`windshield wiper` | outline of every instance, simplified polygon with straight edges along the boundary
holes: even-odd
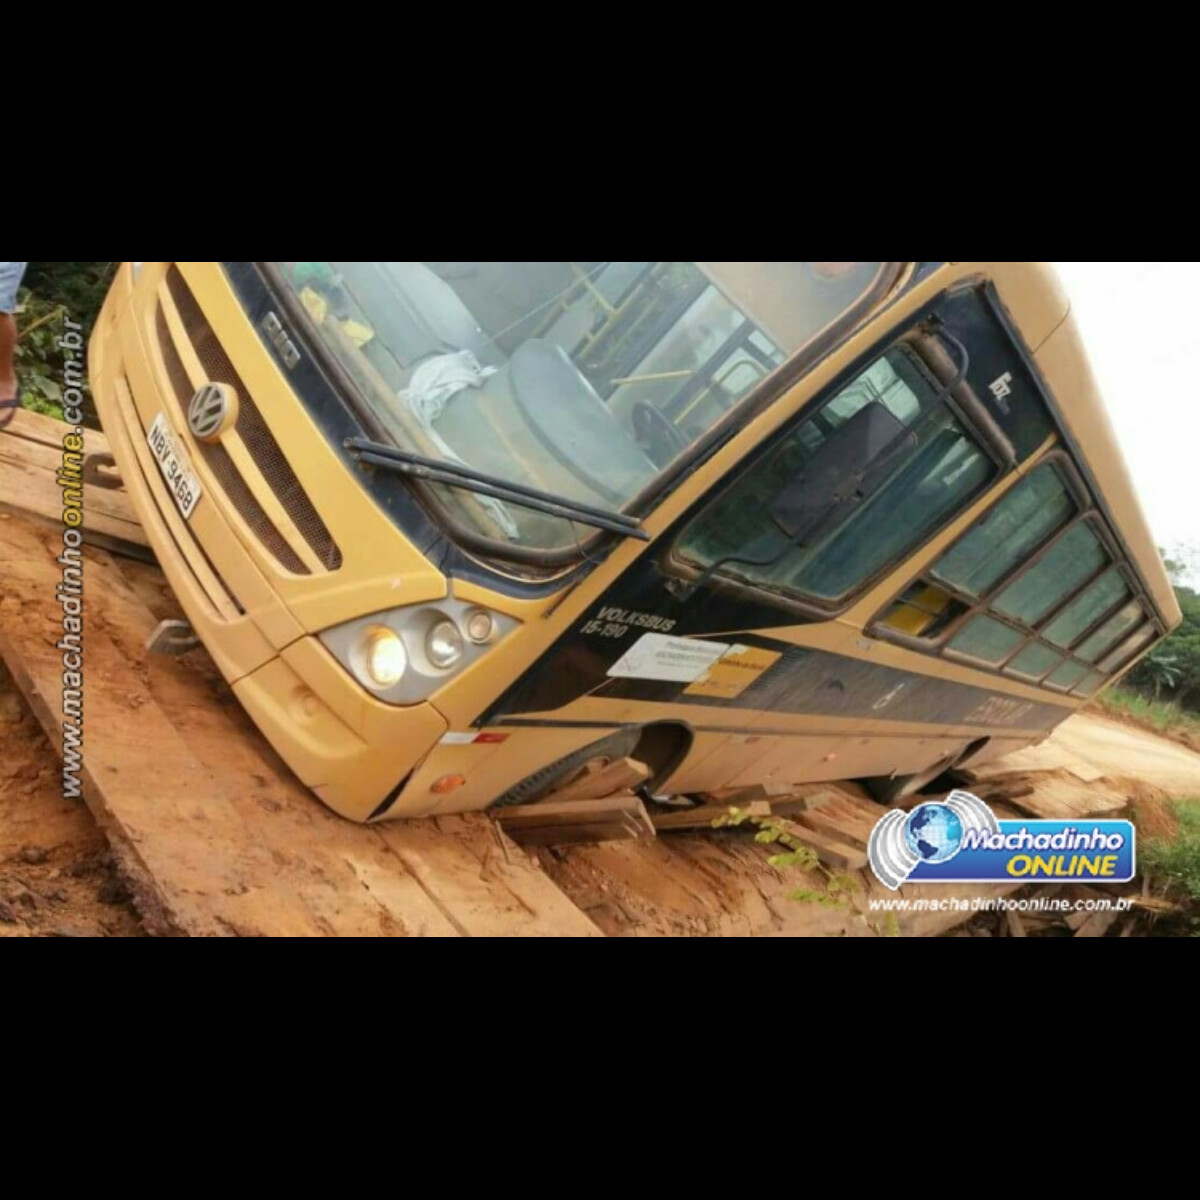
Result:
[[[645,542],[652,540],[639,520],[621,513],[592,507],[490,476],[459,463],[432,459],[383,443],[357,437],[348,439],[343,444],[360,462],[426,481],[464,490],[556,517]]]

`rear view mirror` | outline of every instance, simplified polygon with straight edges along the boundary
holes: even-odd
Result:
[[[797,546],[811,542],[818,533],[840,523],[881,485],[892,462],[918,446],[918,437],[880,402],[869,403],[826,439],[800,472],[783,487],[770,506],[771,518]]]

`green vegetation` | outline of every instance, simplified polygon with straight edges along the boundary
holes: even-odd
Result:
[[[1200,750],[1200,594],[1184,582],[1200,577],[1200,552],[1181,548],[1174,555],[1164,555],[1184,617],[1181,628],[1152,652],[1125,677],[1120,688],[1101,697],[1100,704],[1107,711],[1134,719],[1161,732],[1177,734]]]
[[[787,895],[792,903],[815,905],[822,908],[841,911],[864,925],[879,937],[902,937],[897,914],[890,913],[880,922],[873,922],[856,908],[853,900],[865,890],[858,878],[850,872],[832,870],[823,864],[816,853],[792,833],[793,827],[784,819],[755,817],[735,807],[713,822],[714,829],[738,828],[748,825],[758,829],[755,840],[758,845],[786,852],[773,854],[767,859],[770,865],[786,875],[794,872],[802,881],[802,886],[794,888]]]
[[[1127,688],[1119,688],[1104,694],[1099,701],[1100,707],[1111,715],[1130,719],[1141,725],[1149,727],[1160,733],[1178,736],[1200,751],[1200,714],[1185,711],[1175,702],[1156,701],[1145,695]]]
[[[21,379],[23,405],[30,410],[62,419],[61,407],[64,360],[59,342],[64,314],[83,325],[85,338],[89,335],[104,298],[115,262],[75,262],[55,263],[31,262],[20,297],[19,323],[21,340],[18,350],[18,371]],[[90,406],[85,404],[85,411],[95,422]]]
[[[1200,801],[1180,802],[1175,812],[1178,822],[1178,833],[1174,838],[1165,837],[1149,840],[1141,849],[1141,862],[1143,869],[1154,881],[1167,884],[1173,893],[1194,905],[1200,904]]]

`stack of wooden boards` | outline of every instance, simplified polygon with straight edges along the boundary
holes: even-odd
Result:
[[[60,522],[63,514],[63,489],[59,481],[64,459],[64,436],[72,431],[68,426],[25,410],[18,410],[0,436],[0,505]],[[102,485],[116,480],[98,465],[110,457],[107,441],[101,433],[85,431],[83,457],[93,465],[83,489],[88,543],[148,557],[144,552],[148,542],[125,491]]]
[[[696,834],[727,826],[732,811],[741,815],[749,825],[760,827],[768,823],[812,850],[824,865],[840,871],[862,871],[869,865],[866,848],[873,829],[887,812],[852,785],[835,787],[828,785],[734,789],[698,797],[698,803],[647,806],[637,792],[651,774],[642,763],[629,759],[585,771],[539,804],[500,810],[492,815],[514,841],[528,847],[569,846],[653,839],[660,835]]]

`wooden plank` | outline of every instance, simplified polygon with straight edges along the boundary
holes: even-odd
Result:
[[[607,764],[599,760],[588,763],[568,779],[563,781],[558,791],[551,796],[556,796],[560,795],[568,790],[594,778],[607,768]]]
[[[1068,751],[1052,739],[1035,746],[1029,747],[1009,754],[1000,759],[970,769],[969,773],[975,783],[988,781],[1004,775],[1019,772],[1058,772],[1069,773],[1076,784],[1094,784],[1104,778],[1104,773],[1081,757]]]
[[[592,846],[623,842],[647,841],[650,835],[630,818],[624,818],[619,821],[604,823],[583,823],[571,826],[553,826],[528,829],[512,835],[517,844],[526,849],[545,848],[563,848],[577,846]]]
[[[147,657],[141,647],[157,620],[123,572],[150,570],[89,549],[85,569],[85,799],[111,843],[150,931],[164,936],[476,936],[480,933],[596,937],[599,931],[526,856],[506,842],[485,815],[466,819],[447,831],[435,826],[383,830],[351,825],[324,808],[291,776],[253,726],[203,653],[184,661]],[[0,587],[0,651],[56,749],[61,750],[61,612],[54,603],[57,531],[24,517],[0,523],[0,557],[7,565]]]
[[[62,493],[56,481],[62,465],[63,447],[47,447],[34,443],[12,439],[5,433],[0,433],[0,467],[4,475],[21,475],[28,479],[37,479],[44,483],[44,494],[56,497],[58,514],[62,512]],[[124,490],[85,485],[85,512],[131,525],[139,525],[130,500]],[[26,510],[33,510],[26,504]]]
[[[651,813],[650,819],[658,833],[708,831],[713,830],[717,821],[729,815],[732,806],[703,805],[688,809]],[[766,801],[754,801],[739,808],[749,817],[756,819],[770,819],[774,812],[772,804]]]
[[[66,424],[53,418],[24,409],[19,409],[3,432],[3,436],[55,449],[61,450],[63,434],[71,428]],[[84,454],[109,453],[108,440],[102,432],[90,429],[84,429]]]
[[[1104,938],[1121,917],[1118,913],[1111,911],[1109,912],[1097,912],[1089,915],[1081,925],[1076,929],[1075,937]]]
[[[589,771],[563,789],[552,794],[550,799],[555,802],[601,800],[640,787],[649,781],[652,773],[646,765],[627,758],[611,764],[599,771]]]
[[[810,815],[816,819],[810,827],[830,833],[835,839],[866,842],[880,818],[866,815],[856,805],[853,797],[838,789],[824,786],[801,789],[788,788],[783,798],[748,800],[744,798],[764,789],[743,789],[730,793],[743,797],[739,803],[711,804],[670,812],[653,814],[651,819],[659,832],[713,830],[715,822],[735,808],[753,819],[794,818]]]
[[[649,820],[642,800],[634,794],[628,793],[602,799],[581,801],[549,801],[539,804],[501,809],[495,812],[494,819],[510,836],[513,830],[554,826],[566,826],[588,821],[620,820],[627,816]]]
[[[63,452],[62,438],[70,427],[38,415],[23,411],[18,413],[12,425],[0,433],[0,504],[12,510],[30,512],[54,521],[61,520],[63,509],[62,491],[57,482]],[[107,538],[108,544],[148,547],[148,541],[127,494],[122,491],[90,486],[84,486],[85,538],[90,541]],[[103,435],[89,430],[85,435],[85,453],[108,451]]]
[[[874,827],[851,814],[836,811],[830,806],[807,813],[799,814],[793,819],[803,826],[828,835],[845,843],[867,845],[873,832]]]
[[[865,870],[868,865],[868,857],[865,848],[852,846],[804,823],[810,818],[802,816],[795,820],[781,823],[788,834],[815,852],[822,863],[833,868],[850,872]]]
[[[501,810],[494,819],[509,837],[522,846],[558,846],[596,844],[612,841],[627,841],[656,837],[656,830],[639,796],[628,794],[594,801],[554,802]]]
[[[710,792],[702,793],[699,797],[706,805],[720,807],[737,807],[742,808],[753,802],[783,800],[796,797],[799,793],[793,785],[765,783],[749,787],[720,789]]]
[[[466,818],[461,817],[377,826],[378,833],[397,858],[443,908],[463,937],[561,936],[601,936],[599,929],[551,885],[532,896],[528,886],[533,871],[527,858],[486,817]],[[490,831],[490,844],[476,837],[480,819]]]

